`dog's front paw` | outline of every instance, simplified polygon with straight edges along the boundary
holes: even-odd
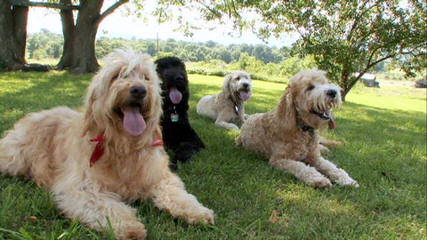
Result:
[[[327,188],[332,186],[332,184],[330,180],[328,178],[321,176],[317,177],[317,176],[310,179],[310,181],[308,183],[309,185],[320,188]]]
[[[138,222],[134,222],[127,224],[123,224],[116,232],[116,238],[119,240],[142,240],[146,239],[147,235],[147,233],[145,228],[143,224]]]
[[[212,210],[202,206],[197,210],[194,210],[196,211],[190,213],[185,217],[186,221],[190,224],[214,224],[214,213]]]
[[[359,185],[356,180],[355,180],[350,177],[343,177],[338,179],[337,178],[336,183],[342,186],[352,186],[358,188],[359,186]]]
[[[176,154],[175,157],[175,161],[179,161],[183,163],[190,161],[192,157],[192,152],[190,151],[183,151],[181,152]]]
[[[321,144],[318,145],[318,146],[321,153],[328,153],[330,151],[329,148]]]
[[[230,130],[239,130],[239,127],[237,125],[231,124],[228,126],[229,131]]]

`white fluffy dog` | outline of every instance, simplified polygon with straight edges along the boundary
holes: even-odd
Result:
[[[238,121],[242,124],[247,116],[245,115],[244,102],[248,100],[251,96],[252,86],[252,81],[249,74],[243,71],[235,71],[225,77],[223,89],[219,94],[205,96],[201,98],[197,105],[197,114],[208,117],[214,120],[216,125],[229,129],[240,129],[236,124],[229,122],[231,121]]]
[[[151,199],[158,208],[168,211],[172,216],[184,218],[188,223],[214,223],[213,211],[201,205],[193,195],[187,193],[182,182],[168,167],[168,157],[162,145],[159,121],[161,114],[161,100],[159,82],[154,65],[148,56],[128,50],[118,50],[107,57],[105,65],[93,79],[87,93],[85,114],[76,112],[66,107],[60,107],[28,115],[16,123],[13,130],[8,131],[6,136],[0,140],[0,172],[12,175],[22,175],[32,177],[38,185],[50,189],[59,208],[70,218],[79,220],[90,227],[101,230],[106,228],[110,222],[118,239],[145,239],[146,231],[136,214],[136,210],[125,204],[139,199]]]

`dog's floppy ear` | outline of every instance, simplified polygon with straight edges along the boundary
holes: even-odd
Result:
[[[90,128],[91,129],[95,123],[95,120],[93,114],[93,105],[95,100],[94,91],[90,91],[90,92],[86,98],[85,105],[86,107],[84,115],[83,124],[83,129],[82,136],[86,135]]]
[[[286,90],[284,95],[282,97],[278,107],[278,115],[280,119],[282,119],[284,124],[289,128],[294,128],[296,125],[296,109],[294,97],[294,92],[293,94],[294,89],[289,86],[288,86]]]
[[[223,86],[225,91],[229,92],[230,88],[230,82],[232,78],[232,74],[231,73],[225,76],[225,77]]]

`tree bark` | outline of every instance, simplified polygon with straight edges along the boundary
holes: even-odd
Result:
[[[349,81],[350,75],[349,71],[348,71],[346,66],[344,66],[342,71],[341,74],[341,83],[339,84],[342,88],[343,90],[341,96],[342,101],[345,102],[346,96],[348,92],[349,92],[351,88],[349,88]]]
[[[63,50],[61,58],[57,65],[57,69],[62,70],[66,69],[71,67],[73,62],[73,53],[75,38],[75,29],[74,18],[72,10],[61,10],[60,13],[62,25],[62,30],[64,39]],[[72,5],[71,0],[61,0],[59,4],[68,5]]]
[[[74,73],[88,73],[97,71],[100,68],[95,54],[95,44],[97,31],[100,23],[103,19],[113,12],[119,7],[129,1],[127,0],[118,0],[101,14],[101,9],[105,0],[80,0],[79,10],[76,23],[73,21],[71,10],[65,10],[61,11],[61,18],[63,26],[64,42],[64,50],[62,58],[58,65],[58,69],[67,69]],[[61,0],[61,5],[70,5],[72,1],[68,0]]]
[[[81,0],[81,9],[80,9],[75,27],[75,35],[73,53],[73,61],[72,66],[70,70],[75,73],[85,73],[94,72],[98,70],[99,66],[95,54],[95,45],[96,35],[99,24],[97,20],[100,15],[100,11],[103,4],[103,0]]]
[[[7,1],[0,1],[0,68],[3,68],[7,70],[16,70],[22,68],[26,63],[25,59],[25,55],[26,37],[27,33],[26,29],[28,13],[28,7],[19,7],[13,6]]]
[[[13,6],[12,12],[13,16],[14,24],[14,33],[17,46],[16,50],[21,62],[26,62],[25,57],[26,44],[27,34],[27,29],[28,11],[29,11],[28,7]],[[27,2],[28,0],[27,1],[23,1],[23,2]]]

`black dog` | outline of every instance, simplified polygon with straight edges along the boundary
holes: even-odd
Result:
[[[193,154],[199,151],[204,145],[200,138],[190,125],[187,112],[189,108],[188,102],[189,98],[189,90],[187,74],[185,65],[178,57],[167,57],[156,60],[155,62],[157,66],[156,70],[162,81],[163,114],[161,122],[164,142],[167,148],[173,151],[174,155],[171,167],[175,169],[177,168],[177,161],[186,162],[190,160]]]

